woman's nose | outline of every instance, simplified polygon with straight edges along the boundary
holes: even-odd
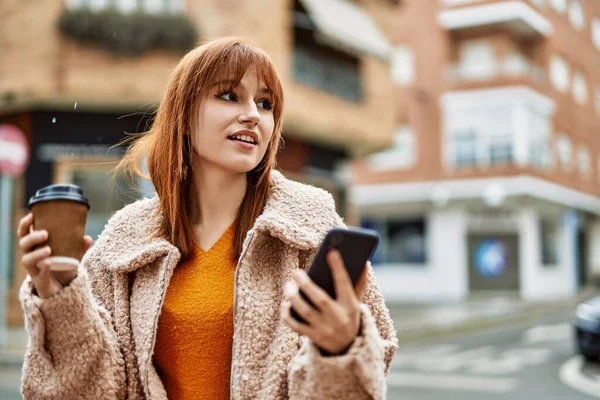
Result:
[[[257,126],[261,119],[261,117],[257,105],[252,101],[246,106],[242,114],[240,114],[240,122],[245,123],[251,123]]]

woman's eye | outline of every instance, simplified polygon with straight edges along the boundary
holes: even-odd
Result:
[[[231,92],[227,92],[220,94],[216,97],[218,97],[224,100],[231,101],[236,101],[237,99],[235,93]]]
[[[266,110],[271,110],[272,108],[272,103],[268,100],[262,100],[258,102],[258,105]]]

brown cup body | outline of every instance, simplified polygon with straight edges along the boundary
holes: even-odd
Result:
[[[79,202],[68,200],[56,200],[42,201],[32,205],[31,209],[34,219],[33,224],[34,230],[48,230],[48,242],[39,247],[47,245],[51,248],[51,256],[58,256],[74,258],[81,261],[84,253],[84,246],[83,239],[85,231],[88,210],[88,206]]]

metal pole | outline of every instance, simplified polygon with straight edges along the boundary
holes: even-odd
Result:
[[[8,282],[11,269],[12,259],[12,218],[11,214],[13,195],[13,179],[7,175],[2,174],[0,177],[0,348],[5,348],[7,344],[7,313],[8,291]]]

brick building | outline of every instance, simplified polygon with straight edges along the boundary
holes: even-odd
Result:
[[[336,172],[340,164],[354,157],[378,151],[391,145],[395,118],[393,85],[389,71],[389,44],[376,24],[359,2],[302,0],[255,1],[116,0],[80,0],[29,2],[8,0],[0,2],[3,22],[0,26],[0,123],[15,124],[27,135],[32,151],[30,164],[24,176],[14,182],[14,227],[26,212],[26,201],[39,187],[58,182],[71,182],[81,185],[92,203],[86,231],[96,236],[110,215],[125,204],[143,195],[146,187],[142,182],[129,182],[117,176],[114,187],[109,186],[110,170],[124,153],[122,148],[109,149],[129,133],[144,131],[165,87],[168,77],[183,53],[160,48],[123,56],[118,51],[129,46],[139,46],[153,34],[168,38],[179,32],[182,21],[196,28],[201,38],[209,39],[227,35],[245,36],[265,49],[273,59],[282,78],[286,94],[286,112],[284,118],[284,137],[286,144],[280,155],[280,167],[291,177],[325,187],[337,197],[341,212],[345,213],[345,182]],[[10,271],[11,285],[9,325],[20,325],[22,321],[16,293],[25,273],[18,263],[20,255],[14,242],[14,265]],[[72,23],[70,35],[58,28],[63,19]],[[100,27],[87,36],[78,36],[93,23]],[[163,25],[170,15],[179,18],[177,24]],[[140,20],[150,22],[138,26],[133,32],[127,28]],[[102,31],[115,22],[114,31]],[[84,18],[75,13],[88,11]],[[388,7],[386,1],[378,7]]]
[[[393,148],[366,158],[355,165],[352,200],[362,216],[362,224],[380,230],[383,240],[376,258],[382,291],[390,298],[460,300],[477,291],[518,292],[523,298],[538,299],[573,295],[600,272],[600,141],[597,135],[600,128],[600,1],[592,0],[404,0],[392,10],[381,11],[372,0],[370,11],[392,43],[392,67],[398,116]]]

